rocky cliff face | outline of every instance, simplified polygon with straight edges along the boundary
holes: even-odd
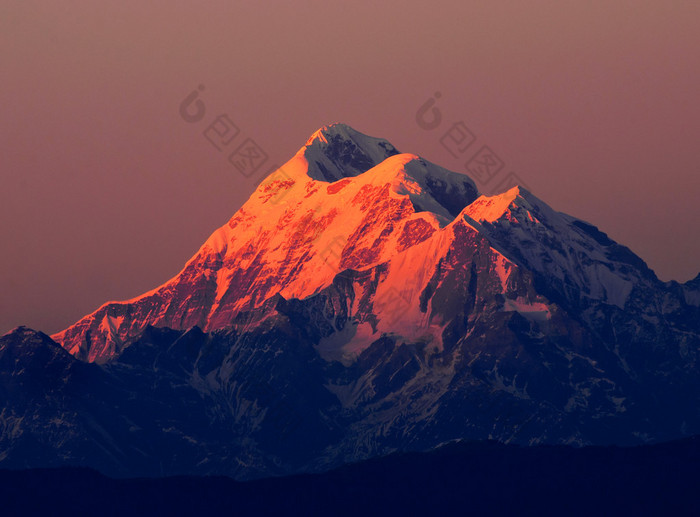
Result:
[[[683,285],[660,282],[639,257],[588,223],[555,211],[519,186],[492,197],[479,196],[472,181],[410,154],[400,154],[392,145],[338,124],[319,129],[287,164],[267,178],[228,223],[214,233],[177,276],[159,288],[132,300],[108,303],[53,338],[68,354],[45,336],[21,328],[0,340],[0,358],[9,402],[0,417],[5,462],[86,464],[116,474],[227,473],[241,478],[320,469],[401,449],[425,450],[453,439],[488,439],[520,443],[627,444],[674,438],[700,432],[700,378],[697,374],[700,345],[700,300],[696,280]],[[50,368],[57,383],[38,404],[25,396],[30,372]],[[20,445],[30,437],[43,445],[34,456]],[[63,431],[49,434],[45,430],[51,418]]]

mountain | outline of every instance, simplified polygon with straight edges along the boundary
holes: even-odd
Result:
[[[476,189],[472,181],[465,176],[445,170],[414,155],[400,154],[386,141],[367,137],[343,125],[333,125],[317,131],[291,160],[265,180],[235,215],[211,236],[177,276],[162,286],[132,300],[108,303],[53,338],[78,358],[103,363],[113,358],[148,325],[181,329],[197,326],[207,331],[228,327],[276,295],[289,299],[304,299],[329,286],[339,271],[347,269],[367,269],[387,261],[394,255],[425,239],[437,229],[448,224],[464,206],[476,198]]]
[[[263,181],[228,223],[214,232],[178,275],[161,286],[130,301],[109,302],[52,338],[21,327],[0,339],[1,389],[10,394],[0,417],[0,466],[84,465],[113,475],[224,474],[243,479],[325,469],[399,450],[428,450],[449,441],[490,439],[518,444],[636,444],[700,434],[700,281],[662,283],[638,256],[587,222],[556,211],[521,186],[490,197],[480,195],[471,180],[339,123],[317,130],[293,158]],[[31,374],[49,369],[57,384],[40,390]]]
[[[423,453],[399,453],[346,466],[327,472],[240,482],[222,477],[176,477],[153,479],[111,479],[91,470],[70,468],[16,471],[0,470],[0,496],[7,515],[72,515],[133,516],[215,514],[243,516],[275,515],[304,516],[462,515],[466,513],[478,515],[568,516],[613,515],[656,516],[660,515],[695,516],[700,510],[699,483],[700,439],[694,438],[675,442],[629,448],[546,446],[522,447],[493,443],[454,443]]]

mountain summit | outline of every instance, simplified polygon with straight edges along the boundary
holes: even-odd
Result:
[[[89,465],[114,474],[221,473],[243,478],[321,469],[398,450],[425,450],[453,440],[491,439],[517,443],[631,444],[700,434],[700,298],[697,280],[683,284],[661,282],[639,257],[589,223],[556,211],[521,186],[492,196],[479,195],[473,181],[340,123],[318,129],[289,161],[266,178],[227,223],[213,233],[173,280],[132,300],[107,303],[51,339],[23,328],[0,339],[0,360],[5,365],[0,392],[7,395],[0,441],[7,465],[19,461],[36,466],[67,463]],[[41,371],[62,382],[42,392]]]
[[[342,124],[335,124],[316,131],[294,157],[263,181],[250,198],[231,219],[211,236],[177,276],[158,288],[131,300],[108,303],[53,338],[78,358],[90,361],[105,362],[114,357],[148,325],[181,329],[197,326],[208,331],[233,326],[238,315],[257,309],[276,296],[300,299],[306,298],[331,285],[335,276],[344,269],[364,270],[377,265],[415,245],[452,221],[478,195],[474,183],[464,175],[451,172],[411,154],[401,154],[387,141],[366,136]]]
[[[464,175],[448,171],[413,154],[401,154],[386,140],[368,137],[343,124],[332,124],[315,131],[293,158],[264,180],[240,210],[209,238],[178,275],[160,287],[131,300],[107,303],[69,328],[51,337],[81,360],[108,362],[149,325],[184,330],[196,326],[208,331],[236,326],[238,317],[259,309],[279,295],[286,300],[306,299],[331,286],[338,275],[382,270],[367,295],[367,304],[353,310],[367,310],[378,319],[372,325],[355,315],[355,335],[342,348],[354,355],[385,332],[394,333],[393,325],[400,320],[407,338],[421,336],[440,347],[445,323],[442,302],[432,299],[444,262],[452,256],[483,247],[490,275],[495,281],[492,294],[507,295],[510,275],[538,273],[554,288],[528,297],[503,304],[503,311],[518,306],[522,314],[551,313],[545,305],[562,298],[575,305],[588,300],[602,301],[623,309],[633,287],[658,284],[642,260],[589,224],[556,212],[520,186],[492,197],[479,196],[474,183]],[[454,264],[460,276],[448,279],[450,290],[459,289],[465,278],[466,263]],[[396,314],[386,315],[388,305],[397,305]]]

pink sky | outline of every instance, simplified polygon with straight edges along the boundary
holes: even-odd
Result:
[[[591,222],[641,256],[662,279],[688,280],[700,271],[700,178],[700,3],[654,1],[606,2],[411,2],[184,2],[86,1],[38,2],[22,0],[0,3],[0,61],[2,73],[0,152],[3,197],[0,206],[0,333],[22,323],[52,333],[65,327],[106,301],[131,298],[174,276],[207,237],[240,207],[257,183],[240,175],[201,134],[216,114],[227,113],[245,136],[255,139],[270,156],[268,163],[283,163],[322,125],[340,120],[369,135],[385,137],[402,151],[416,153],[453,170],[464,172],[464,159],[454,159],[438,142],[450,123],[462,120],[477,137],[473,150],[488,144],[506,163],[502,175],[513,170],[535,194],[556,208]],[[201,83],[207,112],[203,122],[188,124],[178,114],[180,101]],[[415,123],[416,110],[438,90],[443,123],[435,130],[424,130]]]

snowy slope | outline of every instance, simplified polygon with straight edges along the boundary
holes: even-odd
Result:
[[[354,306],[347,308],[355,323],[319,345],[326,359],[352,360],[382,334],[398,335],[442,349],[442,334],[451,317],[462,310],[448,305],[462,301],[452,293],[446,302],[433,298],[446,265],[458,256],[448,290],[460,291],[471,276],[473,252],[483,246],[490,296],[509,294],[511,274],[528,279],[527,295],[508,296],[490,310],[519,313],[529,319],[548,320],[553,302],[589,321],[608,317],[603,305],[625,310],[631,296],[672,307],[672,303],[651,300],[663,286],[640,258],[586,222],[555,211],[521,186],[491,197],[479,196],[470,178],[448,171],[413,154],[401,154],[386,140],[368,137],[340,123],[320,128],[288,162],[263,181],[250,198],[226,225],[215,231],[177,276],[157,289],[129,301],[108,303],[53,338],[79,358],[102,363],[114,357],[149,325],[184,330],[196,326],[208,331],[230,327],[251,328],[268,315],[277,298],[303,300],[331,286],[336,276],[346,270],[374,272],[368,285],[354,285]],[[685,299],[694,300],[693,290],[685,289]]]
[[[633,287],[640,285],[655,285],[659,283],[655,276],[642,261],[628,249],[614,242],[592,225],[570,216],[555,211],[522,187],[514,187],[507,192],[491,197],[482,196],[463,211],[464,219],[473,222],[492,242],[525,267],[549,278],[564,296],[575,299],[581,296],[624,308]]]
[[[0,463],[42,466],[72,462],[106,468],[113,474],[220,473],[243,478],[322,469],[399,450],[425,450],[453,440],[489,439],[518,443],[630,444],[700,434],[700,277],[684,284],[660,282],[640,258],[590,224],[556,211],[520,186],[490,197],[479,196],[472,181],[338,123],[318,130],[289,162],[264,180],[228,223],[216,230],[173,280],[130,301],[110,302],[54,337],[68,353],[44,336],[21,328],[0,339],[0,452]]]
[[[425,335],[425,339],[440,346],[440,326],[421,309],[419,299],[429,279],[454,245],[454,226],[458,223],[472,235],[468,245],[485,238],[492,250],[491,266],[505,291],[509,272],[520,268],[532,274],[540,296],[583,313],[591,304],[603,303],[624,309],[634,288],[656,289],[662,284],[640,259],[588,223],[555,211],[520,186],[492,197],[479,196],[473,182],[466,176],[446,170],[411,154],[400,154],[389,142],[362,134],[340,123],[318,129],[293,158],[263,181],[250,198],[226,225],[215,231],[177,276],[157,289],[131,300],[107,303],[66,330],[52,336],[74,355],[92,361],[108,361],[149,325],[184,330],[196,326],[208,330],[252,324],[250,319],[278,295],[286,299],[304,299],[331,285],[337,274],[345,270],[367,271],[382,263],[387,270],[371,289],[371,307],[381,324],[357,329],[354,342],[343,345],[344,352],[360,353],[380,332],[393,332],[397,318],[380,317],[392,304],[401,307],[401,324],[407,336]],[[499,309],[521,312],[531,318],[546,318],[549,310],[543,301],[514,299]],[[686,290],[688,300],[695,300],[692,291]],[[338,342],[323,347],[339,348]]]
[[[303,298],[328,285],[341,269],[370,267],[423,240],[438,228],[447,224],[459,211],[476,197],[476,188],[469,178],[446,170],[414,155],[400,154],[386,141],[365,136],[339,123],[318,130],[292,159],[264,180],[250,198],[226,225],[215,231],[180,273],[161,287],[131,300],[107,303],[69,328],[52,337],[77,356],[92,361],[104,361],[118,353],[123,345],[138,335],[148,325],[185,329],[195,325],[210,330],[232,325],[237,315],[257,308],[277,294],[290,298]]]

